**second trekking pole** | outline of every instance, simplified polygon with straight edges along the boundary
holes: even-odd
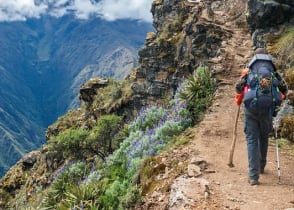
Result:
[[[277,134],[277,127],[279,126],[275,125],[275,135],[276,149],[277,164],[278,175],[279,183],[280,181],[280,175],[281,177],[280,168],[279,151],[278,139]]]

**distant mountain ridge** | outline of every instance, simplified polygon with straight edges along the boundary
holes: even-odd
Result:
[[[95,76],[122,79],[136,63],[138,49],[143,45],[147,31],[153,30],[152,25],[148,23],[130,20],[121,20],[110,22],[97,18],[92,18],[88,20],[79,20],[70,15],[59,18],[44,16],[39,19],[31,19],[24,22],[0,22],[0,30],[0,122],[0,177],[25,153],[37,148],[45,142],[44,129],[70,108],[77,107],[77,99],[79,87],[90,78]]]

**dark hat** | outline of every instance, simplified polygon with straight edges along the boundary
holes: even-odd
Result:
[[[267,50],[264,48],[257,48],[254,52],[255,56],[257,54],[268,54]]]

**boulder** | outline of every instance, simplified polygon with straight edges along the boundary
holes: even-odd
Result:
[[[249,0],[248,3],[248,15],[247,20],[250,27],[251,33],[252,33],[257,29],[259,29],[269,27],[273,27],[280,24],[290,21],[290,19],[294,17],[294,1],[290,0]]]

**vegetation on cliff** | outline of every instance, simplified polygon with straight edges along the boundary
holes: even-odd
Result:
[[[148,23],[131,20],[120,20],[109,22],[99,18],[92,18],[81,21],[71,15],[55,18],[45,15],[41,17],[25,21],[5,22],[0,22],[0,37],[1,41],[0,52],[0,70],[1,74],[0,85],[1,89],[0,94],[0,177],[25,154],[40,147],[45,141],[44,134],[48,126],[54,122],[69,109],[79,107],[78,95],[79,87],[89,79],[96,76],[103,77],[113,77],[117,79],[123,79],[136,64],[137,60],[137,51],[144,43],[144,39],[147,31],[153,30],[152,25]]]
[[[283,30],[280,34],[276,35],[269,35],[269,39],[272,43],[270,49],[277,59],[277,64],[278,68],[284,73],[287,84],[290,90],[287,97],[289,101],[288,100],[288,104],[292,106],[294,105],[294,91],[293,93],[294,87],[294,28],[293,26]],[[292,142],[294,142],[294,113],[283,116],[281,120],[281,136],[282,136]]]
[[[52,156],[60,163],[52,173],[51,181],[49,185],[35,185],[29,195],[25,195],[26,191],[23,187],[18,196],[23,199],[11,202],[8,195],[6,207],[14,208],[18,207],[22,208],[29,207],[44,209],[67,209],[71,208],[82,209],[123,209],[131,207],[141,196],[140,177],[141,171],[145,160],[165,149],[167,145],[177,142],[177,136],[184,130],[191,125],[194,117],[200,118],[194,114],[200,115],[210,103],[215,89],[215,85],[207,68],[201,67],[182,84],[178,90],[174,98],[167,107],[149,106],[141,109],[136,118],[123,126],[122,125],[122,118],[114,114],[101,116],[93,128],[69,128],[50,138],[47,144],[47,155]],[[201,94],[192,94],[196,85]],[[190,87],[192,83],[194,88]],[[194,110],[191,112],[187,109]]]

